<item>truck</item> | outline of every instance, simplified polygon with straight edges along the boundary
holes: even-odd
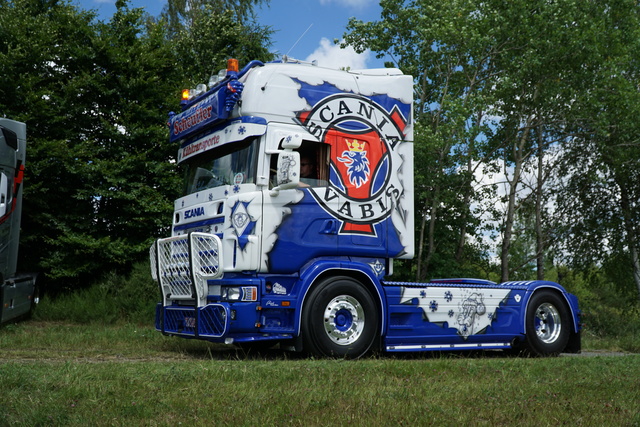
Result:
[[[39,300],[38,288],[36,283],[37,275],[29,273],[17,274],[18,254],[22,205],[22,194],[25,163],[26,137],[26,124],[5,118],[0,118],[0,324],[19,319],[31,314]]]
[[[184,92],[181,113],[169,113],[169,139],[178,146],[177,161],[184,171],[183,195],[176,200],[170,237],[159,239],[150,247],[152,277],[158,282],[161,299],[156,308],[155,328],[163,334],[251,348],[275,346],[316,356],[355,358],[374,352],[456,351],[501,349],[545,355],[580,351],[580,313],[577,298],[557,283],[537,280],[496,283],[488,280],[464,278],[438,279],[423,283],[393,281],[394,260],[411,259],[414,254],[413,78],[397,69],[335,70],[287,58],[271,63],[252,61],[241,69],[234,59],[208,83]]]

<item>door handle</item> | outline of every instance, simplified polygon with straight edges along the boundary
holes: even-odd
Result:
[[[325,220],[321,229],[320,234],[332,235],[336,235],[338,231],[337,222],[336,220],[331,219],[329,220]]]

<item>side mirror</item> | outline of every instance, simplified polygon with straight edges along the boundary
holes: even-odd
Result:
[[[300,153],[293,151],[283,151],[278,156],[276,178],[276,184],[277,186],[272,189],[271,194],[273,196],[277,195],[279,190],[294,188],[298,187],[300,176]]]
[[[289,134],[283,139],[282,144],[282,148],[286,149],[287,150],[296,150],[300,147],[302,143],[302,139],[301,135],[297,134]]]

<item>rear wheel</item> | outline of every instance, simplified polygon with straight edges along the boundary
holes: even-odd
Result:
[[[370,351],[377,340],[380,316],[374,300],[370,292],[360,283],[348,277],[336,277],[325,280],[312,290],[305,304],[302,327],[305,348],[313,355],[322,356],[358,358]]]
[[[571,331],[570,313],[566,304],[559,295],[553,292],[543,290],[535,293],[532,297],[527,308],[526,323],[526,346],[531,355],[544,356],[556,355],[564,350],[568,342]]]

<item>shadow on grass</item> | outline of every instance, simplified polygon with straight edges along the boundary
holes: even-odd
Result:
[[[184,340],[179,338],[169,339],[163,345],[162,351],[172,353],[179,353],[184,357],[199,360],[230,360],[245,361],[258,360],[263,361],[296,360],[314,359],[314,357],[302,352],[296,352],[283,349],[276,343],[271,349],[258,345],[242,346],[219,344],[193,340]],[[362,359],[416,360],[447,359],[501,358],[530,357],[526,355],[515,352],[496,350],[480,350],[476,351],[454,351],[402,352],[392,353],[376,352],[363,357]]]
[[[236,360],[240,361],[257,360],[298,360],[307,358],[305,354],[280,349],[277,344],[272,348],[266,348],[264,346],[242,346],[230,345],[206,342],[207,341],[185,340],[178,338],[167,338],[162,347],[163,351],[171,353],[178,353],[185,357],[200,360]]]

